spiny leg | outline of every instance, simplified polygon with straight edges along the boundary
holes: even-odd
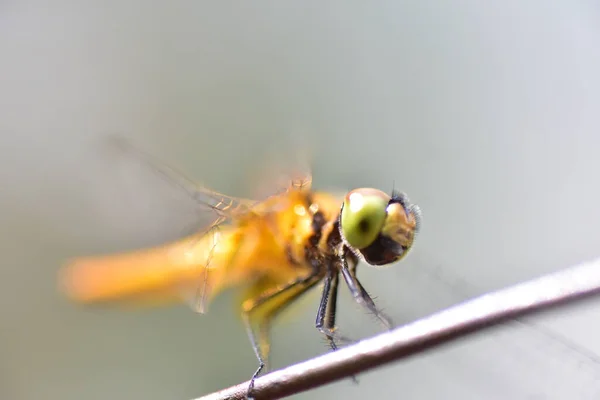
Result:
[[[317,271],[313,271],[309,276],[297,280],[281,288],[274,288],[265,291],[256,298],[249,298],[245,300],[242,306],[242,318],[246,327],[247,333],[256,356],[259,362],[259,366],[251,378],[246,397],[251,399],[251,393],[254,387],[254,382],[265,366],[268,362],[269,352],[268,327],[274,315],[299,296],[320,281],[321,276]],[[259,334],[258,341],[253,326],[253,322],[257,323],[259,327]],[[260,314],[257,320],[256,313],[260,311],[265,308],[264,314]],[[262,283],[258,283],[259,287],[262,287]]]
[[[329,271],[325,278],[324,286],[321,301],[317,315],[316,326],[318,330],[326,336],[333,351],[337,350],[336,340],[350,342],[351,340],[340,335],[336,331],[335,323],[337,304],[337,292],[339,280],[339,272],[337,269],[334,271]],[[356,376],[352,376],[353,383],[358,383]]]
[[[269,371],[270,335],[270,329],[272,321],[282,312],[296,300],[314,286],[320,280],[315,280],[315,282],[304,285],[300,285],[294,293],[290,293],[288,297],[280,301],[266,312],[263,316],[260,327],[259,336],[259,343],[262,343],[261,347],[265,364],[265,369]]]
[[[328,305],[325,317],[325,326],[331,333],[336,333],[336,328],[335,324],[337,307],[337,300],[339,277],[339,273],[340,272],[336,271],[333,276],[330,292],[329,299],[329,305]],[[330,335],[330,345],[333,350],[336,350],[337,348],[334,337]]]
[[[336,340],[348,342],[353,341],[340,335],[335,330],[335,322],[337,299],[337,291],[339,279],[339,274],[337,270],[335,271],[332,270],[327,273],[324,280],[324,285],[321,299],[317,314],[315,326],[321,333],[325,335],[333,351],[337,349]]]
[[[362,294],[365,299],[370,303],[370,307],[374,308],[377,312],[375,313],[380,320],[387,329],[392,329],[393,325],[394,325],[390,317],[385,314],[380,310],[376,306],[373,299],[370,296],[366,290],[358,279],[356,273],[358,263],[354,263],[349,269],[351,275],[354,279]]]
[[[364,288],[356,276],[356,265],[351,269],[348,268],[348,264],[345,255],[340,256],[342,264],[341,273],[353,297],[357,303],[364,307],[378,318],[379,321],[389,330],[393,328],[393,323],[391,319],[377,308],[374,302],[368,293]]]

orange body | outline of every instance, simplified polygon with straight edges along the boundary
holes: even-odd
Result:
[[[312,175],[299,173],[294,178],[287,174],[285,191],[260,202],[227,196],[200,185],[128,144],[118,140],[119,147],[134,155],[165,178],[185,192],[201,206],[215,213],[215,220],[203,231],[178,241],[154,248],[113,255],[75,259],[63,268],[60,275],[61,287],[72,300],[83,303],[98,303],[112,301],[150,305],[175,300],[188,303],[198,312],[205,312],[212,299],[226,288],[237,287],[244,289],[240,313],[259,364],[250,381],[246,396],[251,399],[255,379],[269,363],[271,324],[286,308],[319,283],[323,284],[314,327],[327,338],[333,351],[345,337],[339,335],[336,325],[336,306],[339,282],[342,278],[356,302],[374,315],[388,329],[392,327],[392,321],[379,310],[356,276],[356,266],[359,259],[371,265],[389,265],[403,258],[411,248],[420,223],[420,208],[410,203],[405,194],[394,191],[389,195],[373,188],[357,188],[339,197],[311,190]]]
[[[341,200],[326,193],[310,192],[310,189],[293,188],[282,194],[271,197],[238,214],[227,223],[210,230],[159,247],[119,254],[75,259],[67,264],[60,273],[60,285],[69,297],[77,302],[90,303],[113,301],[124,302],[155,302],[174,301],[191,302],[198,308],[200,297],[209,301],[224,289],[232,287],[249,287],[260,278],[275,286],[285,284],[308,272],[310,267],[304,264],[304,251],[308,238],[313,234],[312,219],[317,207],[327,221],[334,221],[339,212]],[[312,211],[306,208],[312,203]]]

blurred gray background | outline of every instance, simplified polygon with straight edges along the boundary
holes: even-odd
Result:
[[[313,153],[315,187],[323,189],[368,186],[406,191],[423,209],[425,223],[414,251],[405,261],[385,270],[359,269],[364,284],[399,325],[467,298],[598,256],[600,141],[600,8],[596,1],[413,2],[231,2],[57,1],[50,3],[2,0],[0,4],[0,245],[0,399],[190,399],[249,378],[257,364],[229,294],[219,297],[206,316],[198,316],[184,306],[136,311],[88,309],[69,303],[55,290],[56,273],[64,261],[73,256],[119,251],[158,244],[186,234],[197,216],[193,202],[144,167],[105,151],[103,139],[117,133],[211,187],[237,195],[250,195],[248,173],[270,153],[294,151],[286,138],[299,138]],[[296,396],[300,398],[395,399],[588,399],[600,397],[600,346],[599,301],[591,302],[492,331],[361,376],[359,386],[347,380]],[[282,367],[328,351],[313,325],[318,297],[312,293],[274,328],[273,366]],[[350,335],[361,337],[378,332],[378,326],[353,304],[344,287],[340,305],[340,323]]]

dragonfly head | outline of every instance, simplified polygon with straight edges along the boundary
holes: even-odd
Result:
[[[404,193],[393,192],[391,196],[377,189],[367,188],[359,188],[351,191],[346,195],[340,211],[339,228],[344,241],[357,255],[361,255],[368,264],[381,266],[395,262],[403,258],[410,249],[420,226],[421,214],[419,207],[410,203],[408,198]]]

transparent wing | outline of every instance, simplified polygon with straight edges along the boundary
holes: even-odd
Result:
[[[135,157],[160,176],[169,183],[188,194],[190,198],[205,208],[211,209],[217,214],[217,218],[223,222],[228,219],[235,218],[240,215],[249,211],[258,201],[230,196],[218,192],[208,188],[192,180],[180,171],[138,148],[121,136],[111,136],[109,142],[111,145],[131,156]]]
[[[285,134],[272,139],[270,148],[261,153],[260,161],[247,176],[247,190],[257,198],[264,198],[280,194],[292,189],[310,190],[312,186],[312,161],[313,157],[311,149],[314,148],[314,144],[308,142],[306,135],[299,135]]]
[[[204,313],[212,297],[228,284],[234,256],[249,242],[234,226],[241,221],[260,217],[267,213],[276,212],[281,207],[285,207],[287,198],[285,194],[291,190],[309,190],[312,179],[307,167],[297,168],[298,163],[289,162],[293,157],[284,157],[288,162],[267,161],[270,168],[264,170],[261,176],[248,180],[258,200],[229,196],[210,189],[192,180],[173,167],[134,146],[122,136],[111,136],[107,144],[140,162],[151,171],[181,191],[198,205],[197,212],[211,211],[214,215],[201,225],[195,222],[182,240],[148,251],[140,251],[114,256],[75,260],[71,265],[69,276],[71,289],[77,285],[89,291],[89,299],[100,298],[105,293],[113,298],[126,299],[130,303],[142,298],[144,304],[155,304],[147,300],[155,296],[170,298],[177,297],[197,312]],[[90,286],[89,282],[99,282],[103,285]],[[256,241],[261,238],[249,238]],[[266,171],[277,171],[270,174]]]
[[[232,232],[223,233],[221,226],[225,221],[225,217],[217,217],[211,224],[202,231],[193,236],[187,248],[183,249],[191,265],[200,265],[199,273],[194,278],[177,282],[174,288],[183,302],[192,308],[195,312],[204,314],[207,310],[209,302],[223,287],[227,279],[227,269],[235,253],[241,245],[241,240],[230,237]],[[223,235],[229,235],[224,241]]]

